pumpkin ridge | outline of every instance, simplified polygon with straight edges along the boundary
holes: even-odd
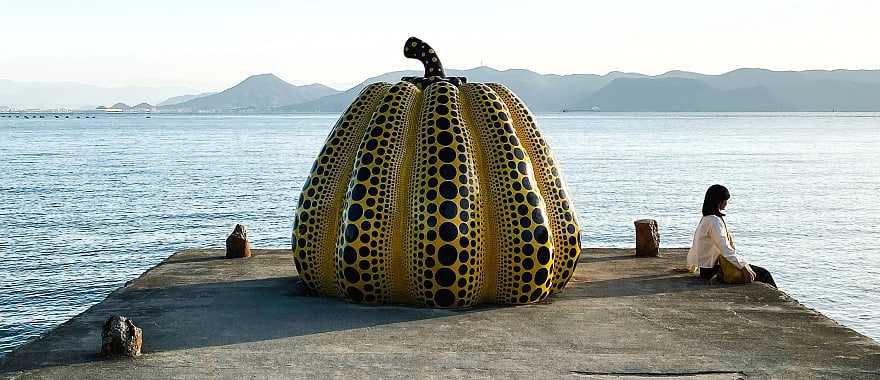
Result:
[[[409,266],[406,247],[410,238],[406,227],[411,223],[409,196],[412,190],[411,174],[413,170],[415,145],[416,136],[420,127],[419,120],[423,104],[423,91],[417,90],[411,107],[407,116],[407,125],[400,165],[399,177],[401,180],[398,193],[395,198],[395,212],[391,247],[393,276],[392,281],[392,298],[394,302],[411,303],[415,301],[414,293],[408,290],[411,275],[408,269]]]
[[[494,220],[496,220],[495,212],[492,206],[492,197],[489,170],[483,143],[480,134],[476,129],[479,125],[474,118],[473,102],[468,91],[459,91],[462,121],[473,141],[472,148],[473,159],[480,190],[477,200],[484,220],[489,222],[483,224],[483,231],[484,269],[483,284],[480,297],[481,302],[493,303],[497,302],[497,298],[498,246],[498,240]]]
[[[482,218],[477,198],[480,192],[473,160],[466,153],[471,142],[466,129],[462,128],[458,89],[448,82],[438,82],[428,86],[425,91],[413,165],[409,232],[410,284],[418,303],[433,307],[458,307],[469,306],[479,301],[483,275]]]
[[[419,303],[432,307],[468,307],[479,301],[483,276],[482,219],[477,198],[479,191],[473,159],[466,154],[472,142],[461,119],[458,88],[447,82],[436,82],[426,87],[416,143],[410,200],[411,222],[408,229],[409,244],[407,250],[410,263],[410,288]]]
[[[581,252],[580,239],[580,228],[562,180],[562,176],[549,145],[533,121],[533,117],[525,103],[504,85],[496,83],[487,83],[504,101],[510,109],[515,132],[532,162],[536,180],[547,207],[547,214],[553,234],[554,252],[553,293],[559,292],[564,288],[572,276]]]
[[[341,214],[336,249],[336,275],[338,289],[352,301],[370,303],[392,303],[392,285],[395,280],[392,246],[395,222],[398,206],[395,201],[400,190],[400,167],[409,126],[409,114],[419,90],[412,83],[400,82],[389,89],[373,115],[358,146],[349,179]]]
[[[551,234],[546,218],[546,210],[542,196],[537,188],[530,160],[515,134],[508,108],[493,90],[485,84],[464,84],[462,88],[474,102],[474,115],[480,123],[478,129],[489,166],[491,189],[492,208],[498,212],[490,223],[495,223],[499,243],[496,299],[498,303],[523,304],[542,300],[550,294],[552,273],[553,249]]]
[[[325,296],[338,296],[335,278],[335,244],[341,207],[355,153],[355,148],[361,140],[371,116],[378,106],[378,103],[390,87],[388,83],[376,83],[365,87],[333,127],[315,161],[302,190],[295,215],[292,237],[292,247],[296,269],[304,285],[312,291]]]

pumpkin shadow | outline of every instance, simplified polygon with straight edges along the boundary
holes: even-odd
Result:
[[[360,329],[405,322],[454,316],[506,307],[502,306],[481,306],[463,309],[436,309],[397,305],[366,305],[349,303],[341,299],[303,295],[296,287],[296,276],[251,280],[193,284],[152,288],[121,288],[101,302],[42,337],[14,351],[0,362],[0,375],[43,368],[103,361],[96,353],[100,349],[102,323],[111,315],[124,315],[132,319],[143,331],[143,354],[148,358],[151,353],[258,342],[316,334]]]

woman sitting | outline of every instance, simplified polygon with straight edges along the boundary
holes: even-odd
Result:
[[[687,257],[688,268],[693,271],[699,269],[700,277],[707,279],[711,279],[717,275],[717,279],[723,282],[734,283],[749,283],[755,281],[762,282],[777,287],[771,274],[765,269],[755,265],[750,265],[742,256],[737,253],[731,236],[727,228],[722,211],[726,208],[730,195],[728,189],[721,185],[716,184],[709,187],[706,193],[702,209],[703,216],[695,232],[692,246]]]

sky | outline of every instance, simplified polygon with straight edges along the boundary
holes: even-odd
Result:
[[[417,36],[435,47],[445,67],[464,69],[484,65],[499,69],[524,68],[543,73],[606,73],[613,70],[655,74],[677,69],[717,75],[740,67],[759,67],[777,70],[829,69],[880,69],[880,1],[777,1],[755,0],[723,1],[601,1],[300,1],[164,1],[82,1],[0,0],[0,79],[23,81],[71,81],[108,86],[181,86],[207,91],[222,90],[253,74],[271,73],[296,84],[319,82],[341,89],[387,71],[422,68],[419,62],[403,58],[402,45],[408,36]]]

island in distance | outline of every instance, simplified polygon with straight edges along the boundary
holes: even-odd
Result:
[[[584,111],[662,112],[739,112],[762,111],[771,112],[880,111],[880,70],[850,70],[774,71],[762,69],[738,69],[718,76],[680,71],[671,71],[654,77],[636,73],[612,72],[605,75],[583,74],[561,75],[543,74],[521,69],[500,71],[489,67],[478,67],[467,70],[448,70],[449,76],[463,76],[474,82],[496,82],[506,84],[537,112]],[[225,91],[196,98],[177,104],[160,107],[160,112],[342,112],[367,84],[381,81],[396,82],[405,76],[422,75],[417,71],[397,71],[370,78],[346,91],[337,91],[322,85],[294,86],[271,74],[253,76]]]
[[[499,70],[482,66],[466,70],[447,70],[447,75],[467,77],[470,82],[496,82],[506,84],[536,112],[620,111],[625,112],[777,112],[880,111],[880,70],[834,70],[778,71],[744,68],[718,75],[709,75],[683,71],[673,71],[653,76],[636,73],[612,72],[604,75],[588,74],[555,75],[538,73],[523,69]],[[272,74],[253,75],[232,87],[217,93],[179,92],[187,95],[157,97],[160,89],[132,92],[141,104],[131,107],[116,99],[117,104],[97,109],[106,112],[149,112],[176,113],[261,113],[342,112],[367,84],[382,81],[395,83],[405,76],[423,75],[421,71],[395,71],[370,78],[347,90],[340,91],[321,84],[295,86]],[[16,87],[16,82],[0,80],[0,106],[14,106],[17,99],[41,97],[47,99],[58,93],[68,94],[76,91],[53,92],[50,85]],[[80,104],[99,104],[103,102],[79,99]],[[108,90],[99,99],[107,99]],[[99,91],[90,88],[91,94]],[[150,93],[150,98],[141,96]],[[92,106],[83,109],[96,109]]]

